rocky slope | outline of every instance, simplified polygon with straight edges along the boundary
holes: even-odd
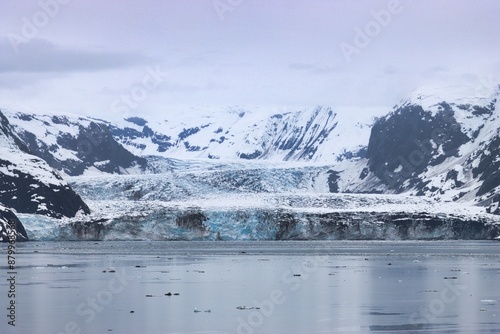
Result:
[[[23,225],[15,214],[10,210],[1,205],[0,206],[0,242],[12,242],[12,240],[17,242],[22,241],[29,241],[26,231]]]
[[[43,160],[31,154],[29,149],[13,130],[6,117],[0,111],[0,203],[6,207],[10,208],[22,213],[34,213],[58,218],[75,216],[80,211],[86,214],[90,213],[89,208],[64,180]]]
[[[102,121],[76,116],[46,115],[30,115],[32,114],[16,113],[7,113],[13,128],[26,145],[31,153],[46,161],[51,167],[69,176],[80,175],[87,171],[92,171],[108,173],[127,173],[127,169],[140,169],[145,166],[146,160],[132,154],[116,141],[112,135],[108,124]]]
[[[367,151],[368,165],[369,169],[389,190],[397,193],[406,192],[416,195],[422,195],[458,201],[472,201],[486,206],[499,200],[496,195],[500,192],[500,157],[499,153],[500,115],[498,98],[500,90],[496,89],[489,97],[476,98],[464,92],[455,92],[455,97],[448,91],[441,96],[434,91],[432,95],[417,93],[396,107],[394,111],[378,120],[373,127]]]

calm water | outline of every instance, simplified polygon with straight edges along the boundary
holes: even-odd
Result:
[[[288,334],[361,332],[368,333],[500,333],[500,242],[437,241],[431,242],[351,242],[54,242],[17,244],[16,265],[16,327],[8,326],[8,294],[6,245],[1,245],[3,257],[0,263],[2,274],[0,288],[2,316],[0,333],[142,333],[284,333]]]

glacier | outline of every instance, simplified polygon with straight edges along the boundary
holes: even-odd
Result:
[[[242,164],[238,162],[226,163],[202,160],[188,161],[165,159],[162,164],[169,167],[169,173],[138,175],[79,176],[70,179],[70,184],[85,200],[93,213],[59,220],[27,214],[20,215],[31,240],[287,240],[388,239],[396,240],[415,239],[431,240],[442,239],[493,239],[500,234],[500,217],[485,213],[484,208],[468,206],[424,197],[390,194],[332,193],[327,181],[334,171],[329,166],[296,164],[271,165],[260,162]]]
[[[351,114],[348,109],[319,106],[294,110],[279,110],[256,108],[189,109],[168,120],[136,116],[115,122],[73,115],[34,115],[17,112],[5,112],[12,137],[25,142],[26,150],[38,156],[21,166],[32,166],[28,173],[37,173],[44,162],[58,173],[90,209],[69,215],[53,215],[56,219],[24,211],[18,213],[31,240],[261,240],[326,239],[495,239],[499,237],[498,227],[500,214],[500,138],[499,87],[477,98],[472,89],[442,88],[421,89],[394,106],[393,110]],[[56,201],[41,195],[33,197],[42,207]],[[3,168],[4,179],[13,171]],[[9,165],[17,157],[9,156]]]

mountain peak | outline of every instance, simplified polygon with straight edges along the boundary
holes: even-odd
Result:
[[[444,101],[450,104],[461,105],[470,105],[485,106],[489,104],[500,95],[500,85],[496,84],[492,85],[479,85],[475,86],[471,85],[434,86],[430,85],[421,87],[413,92],[408,99],[403,100],[401,105],[410,104],[416,104],[420,105],[426,110],[432,110],[435,106]]]

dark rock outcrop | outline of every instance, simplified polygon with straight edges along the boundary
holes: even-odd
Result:
[[[480,196],[489,192],[500,185],[500,134],[490,140],[481,151],[479,158],[479,163],[477,167],[472,170],[474,177],[478,176],[483,182],[476,195]]]
[[[26,231],[23,225],[15,214],[10,210],[0,206],[0,242],[8,242],[12,240],[16,242],[23,241],[29,241]]]
[[[142,138],[150,140],[153,144],[157,145],[157,151],[161,153],[166,151],[170,148],[174,146],[175,143],[170,136],[153,131],[148,125],[147,127],[147,121],[141,118],[136,117],[133,117],[126,119],[126,120],[136,125],[143,127],[141,131],[128,127],[120,128],[116,126],[112,125],[108,126],[113,137],[122,142],[125,142],[136,147],[140,149],[144,149],[145,148],[144,144],[133,144],[133,140],[138,138]]]
[[[486,206],[486,211],[491,214],[500,215],[500,194],[496,194],[489,200],[490,204]]]
[[[75,193],[70,186],[63,181],[58,175],[54,173],[54,178],[61,181],[59,184],[42,182],[33,175],[25,173],[16,169],[16,165],[4,160],[0,159],[0,166],[13,169],[13,176],[0,173],[0,203],[8,207],[16,209],[16,211],[24,213],[32,213],[50,216],[55,218],[70,217],[74,217],[79,210],[88,215],[91,211],[78,194]],[[42,165],[42,160],[37,161]]]
[[[400,191],[413,187],[423,187],[424,185],[418,177],[427,167],[440,164],[448,157],[457,155],[459,147],[470,139],[461,130],[460,124],[455,120],[453,111],[448,104],[442,102],[440,111],[435,115],[418,105],[406,105],[399,108],[389,115],[378,120],[373,126],[366,155],[369,160],[369,168],[381,181],[391,188]]]
[[[91,122],[88,127],[79,126],[79,134],[75,137],[68,134],[63,134],[57,138],[57,144],[64,148],[75,152],[79,160],[70,159],[60,160],[54,158],[50,151],[36,140],[32,140],[32,136],[25,132],[24,136],[28,141],[28,146],[33,149],[36,154],[46,160],[55,169],[63,170],[70,175],[81,175],[88,168],[92,166],[104,172],[121,174],[123,169],[131,167],[135,165],[145,166],[146,160],[133,155],[115,140],[107,126],[95,122]]]

